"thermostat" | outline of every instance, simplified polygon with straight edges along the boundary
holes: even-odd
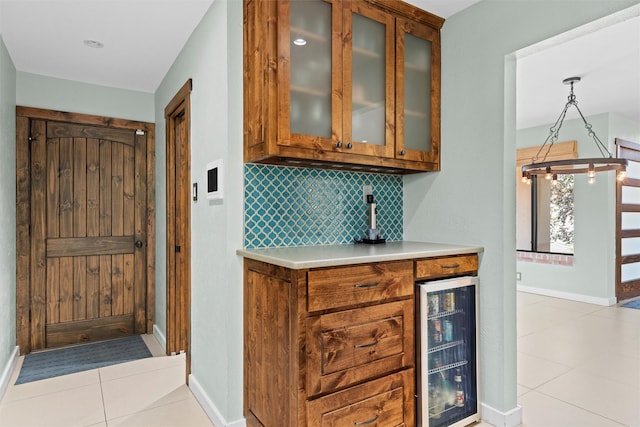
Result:
[[[214,200],[223,198],[223,162],[221,158],[217,160],[207,164],[206,178],[207,192],[206,198]]]

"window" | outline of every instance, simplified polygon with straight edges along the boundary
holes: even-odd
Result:
[[[531,184],[522,183],[520,166],[530,162],[540,147],[531,147],[518,150],[516,217],[516,226],[517,250],[550,253],[573,254],[574,230],[574,199],[573,195],[574,181],[574,175],[558,175],[557,183],[546,179],[542,176],[534,177]],[[575,141],[561,143],[555,143],[553,152],[546,156],[548,161],[577,157],[576,145]]]

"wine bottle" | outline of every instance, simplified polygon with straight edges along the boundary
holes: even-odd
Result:
[[[462,377],[459,367],[456,370],[456,375],[454,376],[455,388],[455,406],[459,407],[463,407],[465,404],[465,396],[463,387],[462,382]]]

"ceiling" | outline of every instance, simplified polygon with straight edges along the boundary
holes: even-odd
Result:
[[[214,0],[0,0],[0,33],[18,71],[119,88],[153,93],[209,7]],[[579,76],[584,79],[575,88],[580,107],[585,115],[611,111],[640,121],[640,38],[640,12],[632,19],[618,19],[616,24],[602,26],[535,48],[519,54],[517,81],[517,128],[528,127],[555,121],[566,101],[569,88],[561,83],[565,77]],[[481,0],[410,0],[408,2],[445,18]],[[84,45],[82,40],[97,40],[105,45],[97,49]]]

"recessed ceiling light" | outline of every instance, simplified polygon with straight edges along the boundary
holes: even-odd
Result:
[[[301,38],[298,38],[294,40],[293,43],[298,46],[303,46],[307,44],[307,41],[305,39]]]
[[[104,46],[104,44],[98,41],[94,40],[87,39],[82,42],[87,46],[93,48],[103,48]]]

